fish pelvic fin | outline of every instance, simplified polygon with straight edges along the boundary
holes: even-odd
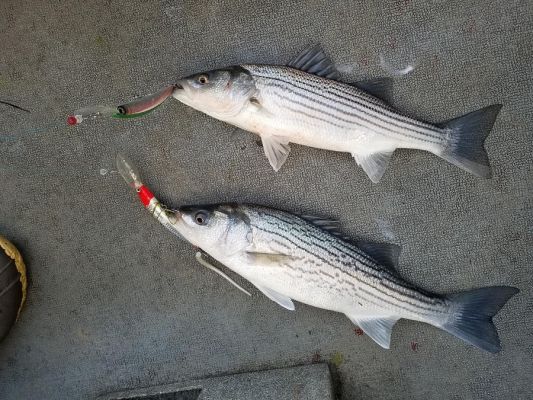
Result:
[[[497,286],[476,289],[455,294],[449,295],[448,299],[452,302],[451,311],[443,324],[437,326],[457,337],[474,346],[492,353],[496,353],[500,351],[501,347],[500,340],[495,326],[492,319],[506,303],[510,298],[519,292],[517,288],[505,286]]]
[[[288,139],[284,137],[274,136],[261,136],[264,152],[268,159],[272,167],[276,172],[280,169],[287,159],[290,152],[290,147]]]
[[[295,310],[295,306],[291,298],[283,294],[266,287],[259,284],[256,284],[252,281],[257,288],[267,297],[271,300],[277,303],[282,307],[288,310],[293,311]]]
[[[438,125],[446,130],[449,136],[448,142],[443,152],[439,154],[442,158],[455,165],[477,176],[484,178],[490,178],[492,174],[487,153],[484,147],[484,143],[494,124],[502,105],[495,104]]]

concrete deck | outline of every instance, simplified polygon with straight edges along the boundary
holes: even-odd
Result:
[[[0,399],[58,399],[91,398],[110,392],[240,372],[304,364],[319,360],[329,362],[336,381],[336,394],[343,399],[398,399],[527,398],[533,393],[532,198],[533,3],[526,1],[300,1],[236,2],[158,1],[76,1],[46,2],[3,0],[0,4],[0,100],[12,101],[32,112],[26,113],[0,104],[0,232],[19,246],[32,273],[27,307],[9,337],[0,346]],[[496,356],[478,350],[431,326],[403,320],[394,327],[391,350],[384,351],[367,337],[357,335],[345,316],[297,303],[297,312],[288,312],[239,279],[254,295],[251,299],[195,262],[192,246],[175,238],[147,214],[113,168],[117,151],[129,154],[157,195],[171,205],[225,201],[256,202],[293,211],[340,218],[347,234],[402,244],[400,273],[422,287],[443,293],[502,283],[522,289],[495,319],[504,350]],[[285,63],[309,43],[320,42],[348,81],[388,74],[380,64],[381,55],[386,69],[401,69],[412,63],[415,71],[395,79],[393,105],[422,119],[439,122],[497,102],[505,105],[486,144],[495,176],[490,180],[478,179],[429,154],[418,151],[397,151],[380,185],[373,185],[349,155],[296,146],[279,174],[271,169],[253,135],[216,121],[173,100],[139,120],[96,120],[72,128],[65,125],[65,116],[79,107],[96,104],[117,104],[154,91],[186,74],[242,62]]]

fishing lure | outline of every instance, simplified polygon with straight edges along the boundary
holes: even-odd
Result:
[[[136,191],[140,201],[151,214],[158,221],[170,231],[177,236],[183,239],[182,235],[178,231],[175,226],[177,221],[175,212],[161,203],[141,180],[137,170],[129,159],[123,155],[119,154],[116,159],[116,164],[119,172],[129,186]],[[213,265],[207,260],[208,256],[204,251],[197,251],[195,255],[196,260],[203,266],[215,272],[224,278],[244,293],[251,297],[251,293],[243,288],[227,275]]]
[[[118,106],[111,106],[101,105],[85,107],[78,110],[67,117],[67,125],[78,125],[84,121],[84,120],[104,117],[123,118],[134,118],[142,116],[153,110],[163,103],[173,92],[175,85],[169,85],[157,92],[156,93],[141,97],[129,103]]]

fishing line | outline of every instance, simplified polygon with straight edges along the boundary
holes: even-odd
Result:
[[[0,103],[3,104],[7,105],[19,110],[29,113],[31,113],[30,111],[17,105],[13,103],[1,100],[0,99]]]

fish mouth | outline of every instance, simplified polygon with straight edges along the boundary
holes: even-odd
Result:
[[[185,91],[181,81],[174,84],[174,89],[171,96],[178,100],[182,99],[184,96],[186,92]]]

